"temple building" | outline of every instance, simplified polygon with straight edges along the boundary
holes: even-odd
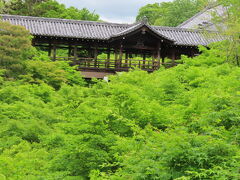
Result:
[[[227,17],[227,7],[225,7],[221,5],[210,5],[189,19],[185,21],[181,24],[176,27],[190,29],[199,29],[215,31],[222,30],[226,30],[227,28],[225,24],[224,25],[224,21]],[[220,21],[216,23],[214,19],[215,16],[220,17]]]
[[[133,68],[139,68],[148,72],[152,72],[158,69],[162,66],[169,67],[176,65],[181,55],[185,55],[192,57],[199,54],[198,45],[208,46],[209,43],[220,41],[224,39],[222,35],[215,31],[204,31],[196,29],[190,29],[175,27],[171,27],[153,26],[149,25],[146,19],[133,24],[121,24],[101,22],[84,21],[50,18],[35,17],[12,15],[0,15],[3,21],[7,21],[14,25],[20,25],[28,29],[33,37],[33,45],[47,51],[53,61],[63,60],[68,61],[73,65],[76,65],[84,77],[89,78],[95,77],[102,78],[110,74],[123,71],[127,71]],[[66,52],[64,56],[60,56],[58,52],[60,49]]]

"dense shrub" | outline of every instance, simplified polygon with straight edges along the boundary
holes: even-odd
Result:
[[[61,85],[65,83],[71,85],[76,84],[80,85],[84,85],[85,83],[79,72],[74,69],[74,67],[70,67],[68,63],[69,62],[58,61],[60,62],[50,62],[35,60],[29,60],[24,63],[25,68],[25,72],[23,75],[19,76],[19,79],[23,80],[25,82],[37,84],[46,83],[56,89],[60,89]]]
[[[24,67],[23,66],[22,61],[28,59],[31,54],[31,47],[32,49],[30,35],[29,33],[24,27],[11,25],[10,23],[0,21],[0,69],[5,69],[4,74],[5,78],[13,78],[24,71]]]
[[[37,84],[45,83],[55,88],[55,89],[59,89],[63,83],[71,85],[76,84],[80,85],[84,85],[85,83],[81,76],[79,72],[76,71],[74,67],[69,66],[68,62],[51,62],[49,58],[45,54],[31,46],[31,37],[28,31],[24,27],[11,25],[10,23],[0,21],[0,77],[1,75],[0,84],[2,78],[6,80],[20,80],[28,83]]]
[[[209,50],[205,49],[201,56],[191,59],[184,57],[185,64],[167,70],[162,69],[151,74],[137,70],[127,73],[122,73],[112,77],[110,82],[100,81],[88,88],[77,84],[74,73],[67,76],[62,72],[57,76],[49,76],[46,68],[51,68],[51,72],[58,71],[57,67],[68,68],[67,64],[61,64],[41,61],[42,65],[46,63],[45,68],[37,66],[38,61],[27,61],[29,76],[33,78],[30,84],[22,81],[8,82],[2,81],[0,95],[1,107],[0,134],[0,163],[4,165],[0,169],[1,176],[11,179],[62,179],[66,178],[85,179],[91,177],[91,179],[239,179],[240,156],[239,145],[240,141],[239,130],[240,113],[239,108],[240,101],[239,90],[240,68],[226,63],[217,54],[214,49]],[[57,81],[50,80],[61,77],[66,79],[60,81],[61,87]],[[72,81],[71,86],[63,82]],[[50,86],[61,88],[56,90]]]

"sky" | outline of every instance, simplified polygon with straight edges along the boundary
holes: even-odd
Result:
[[[139,8],[147,4],[158,2],[158,3],[163,2],[172,1],[170,0],[58,0],[59,2],[64,4],[68,7],[73,6],[80,9],[85,8],[89,9],[92,13],[93,11],[96,13],[100,15],[101,20],[118,23],[131,23],[135,22],[135,19],[138,13]]]

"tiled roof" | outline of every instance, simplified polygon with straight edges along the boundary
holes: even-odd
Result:
[[[144,26],[145,26],[150,30],[160,37],[170,41],[174,42],[174,40],[160,33],[152,26],[151,26],[145,21],[144,21],[134,24],[128,28],[122,31],[111,36],[111,38],[116,37],[127,35],[129,33],[134,32],[134,31],[139,29]]]
[[[37,36],[51,36],[55,37],[78,38],[85,39],[108,40],[114,37],[119,36],[133,31],[140,26],[146,24],[141,22],[134,24],[123,24],[111,23],[99,22],[87,21],[71,20],[52,18],[46,18],[26,16],[10,15],[0,15],[3,21],[8,21],[14,25],[20,25],[25,27],[29,30],[32,35]],[[152,26],[146,25],[152,30],[162,37],[172,41],[177,45],[195,46],[200,45],[207,45],[212,42],[220,41],[225,38],[216,32],[209,32],[207,33],[202,31],[179,28],[170,27]]]
[[[227,11],[227,8],[221,5],[216,5],[214,6],[210,6],[204,9],[195,15],[178,26],[180,28],[185,28],[198,29],[206,27],[205,29],[213,30],[217,30],[217,28],[213,22],[212,23],[213,15],[216,14],[217,16],[224,17]]]

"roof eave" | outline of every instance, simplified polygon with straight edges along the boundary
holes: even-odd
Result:
[[[170,43],[174,43],[176,41],[174,40],[169,38],[161,34],[149,25],[148,24],[144,24],[140,23],[141,24],[135,25],[137,27],[133,28],[131,27],[124,31],[117,34],[111,36],[108,40],[112,42],[113,41],[118,39],[118,40],[127,36],[134,33],[134,32],[138,32],[140,30],[144,27],[146,27],[156,36],[160,39],[162,40],[162,39]],[[127,30],[129,29],[129,31]]]

